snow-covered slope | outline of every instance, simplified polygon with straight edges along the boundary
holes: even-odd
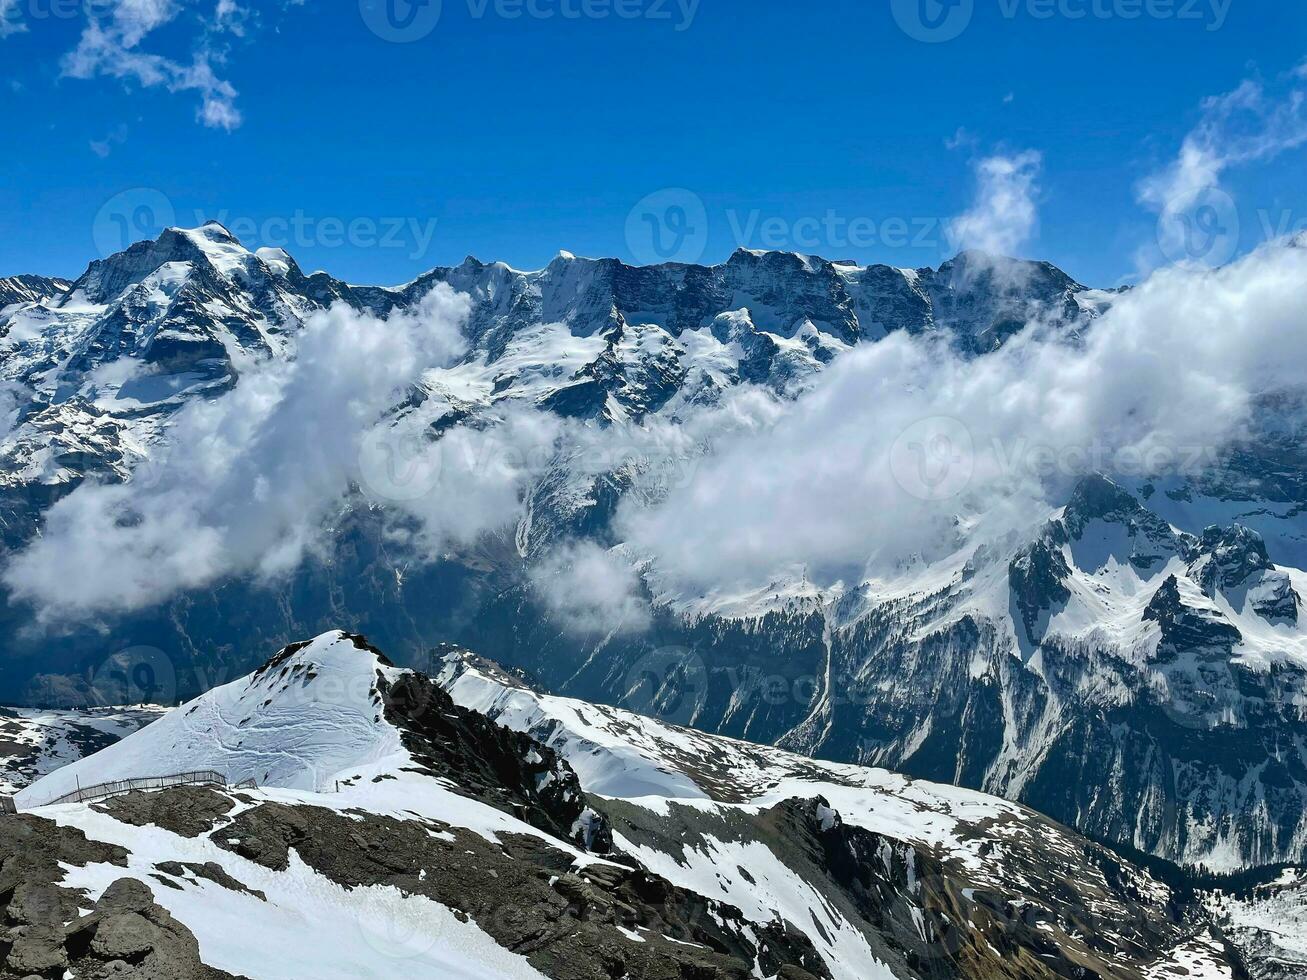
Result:
[[[199,699],[76,766],[81,783],[222,765],[231,779],[257,771],[266,781],[250,792],[182,787],[79,804],[26,808],[66,787],[70,774],[52,773],[23,795],[24,813],[0,822],[0,860],[50,897],[44,926],[1,954],[13,970],[40,959],[75,976],[106,976],[115,954],[153,976],[244,976],[254,980],[483,977],[502,978],[840,978],[1159,976],[1202,951],[1210,977],[1232,977],[1232,963],[1197,908],[1184,911],[1168,888],[1129,863],[1012,803],[877,772],[811,762],[771,749],[702,736],[633,715],[535,694],[470,655],[448,658],[442,680],[459,698],[547,741],[502,727],[417,673],[397,669],[359,637],[334,632],[284,650],[253,675]],[[21,887],[8,899],[10,921],[34,922]],[[19,864],[7,860],[26,845],[31,856]],[[43,839],[39,853],[20,840]]]
[[[1033,516],[1029,534],[978,543],[959,533],[953,552],[854,587],[820,591],[796,575],[749,596],[711,596],[673,608],[684,619],[646,642],[610,638],[576,654],[542,628],[521,638],[506,659],[558,693],[661,712],[704,731],[775,744],[813,756],[886,767],[1019,800],[1087,833],[1182,863],[1225,871],[1307,859],[1307,729],[1299,706],[1307,700],[1307,634],[1299,620],[1304,575],[1274,552],[1284,539],[1267,538],[1245,525],[1174,525],[1160,514],[1169,498],[1145,487],[1137,494],[1100,476],[1082,480],[1061,509]],[[1212,513],[1194,506],[1200,522]]]
[[[1252,980],[1293,980],[1307,975],[1307,872],[1288,870],[1274,881],[1238,892],[1222,891],[1209,896],[1207,901],[1214,919],[1230,939],[1244,954]]]
[[[967,879],[966,896],[987,888],[1006,892],[1010,903],[1049,902],[1049,891],[1085,875],[1082,847],[1065,830],[1016,805],[959,788],[913,780],[881,770],[822,762],[772,748],[705,734],[623,710],[539,693],[510,673],[462,649],[445,648],[439,680],[456,702],[542,741],[571,763],[587,792],[625,800],[616,823],[618,844],[673,880],[709,892],[719,890],[759,914],[772,909],[803,929],[804,909],[820,899],[767,846],[735,840],[737,815],[756,813],[797,798],[815,800],[814,816],[826,827],[850,826],[950,864]],[[1189,975],[1228,976],[1221,942],[1200,933],[1153,962],[1150,975],[1164,976],[1179,963],[1209,972]],[[836,913],[832,928],[813,940],[837,958],[854,963],[869,952],[854,929],[844,929]],[[1124,942],[1106,935],[1113,912],[1091,906],[1082,913],[1095,920],[1096,941]],[[952,941],[937,921],[917,923],[925,936],[946,945]],[[909,884],[933,874],[909,860]],[[1048,904],[1065,911],[1065,892]],[[1043,928],[1056,930],[1056,910]],[[863,964],[864,976],[877,975],[871,966]],[[673,848],[675,857],[659,852],[660,846]],[[696,843],[677,844],[678,833]]]
[[[54,772],[18,796],[20,805],[29,806],[64,795],[80,786],[128,778],[213,770],[224,773],[232,784],[252,779],[261,785],[310,790],[331,789],[334,778],[346,768],[372,765],[402,752],[396,729],[381,718],[381,695],[377,692],[378,672],[384,677],[394,670],[362,656],[348,637],[322,638],[271,662],[255,674],[219,688],[163,716],[146,730]]]

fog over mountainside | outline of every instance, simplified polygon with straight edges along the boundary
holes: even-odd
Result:
[[[357,287],[301,268],[282,250],[249,251],[221,225],[172,230],[91,265],[76,282],[35,284],[0,313],[4,644],[0,689],[6,699],[50,706],[189,698],[250,671],[257,652],[348,622],[407,664],[424,663],[434,643],[456,641],[533,675],[547,689],[841,762],[879,765],[1020,800],[1090,835],[1183,863],[1225,871],[1306,859],[1307,637],[1298,623],[1307,567],[1307,464],[1302,448],[1307,251],[1282,241],[1218,270],[1173,266],[1125,292],[1090,289],[1050,265],[967,250],[934,270],[863,266],[792,253],[739,251],[722,264],[636,267],[564,254],[534,273],[470,259],[397,288]]]

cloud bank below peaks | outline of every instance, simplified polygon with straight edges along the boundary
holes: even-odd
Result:
[[[1219,450],[1240,434],[1258,394],[1303,386],[1307,373],[1307,250],[1274,245],[1221,270],[1170,267],[1123,296],[1078,345],[1032,327],[996,352],[968,361],[938,342],[899,333],[841,356],[772,426],[719,440],[688,481],[652,508],[628,501],[618,513],[619,534],[637,553],[650,559],[665,587],[682,593],[762,587],[776,570],[802,567],[815,582],[858,581],[894,570],[917,556],[936,560],[981,537],[1031,529],[1049,507],[1060,505],[1074,480],[1089,472],[1157,476],[1210,466]]]
[[[151,469],[158,479],[148,485],[85,483],[50,508],[42,535],[10,562],[2,577],[17,599],[36,604],[41,620],[129,610],[159,602],[185,590],[208,586],[228,576],[247,574],[266,579],[287,572],[321,545],[323,523],[356,477],[363,439],[428,366],[448,363],[466,348],[461,331],[469,309],[469,299],[440,284],[412,312],[381,320],[338,305],[307,320],[299,334],[295,358],[261,363],[243,373],[238,386],[220,398],[188,404],[169,427],[167,454]]]

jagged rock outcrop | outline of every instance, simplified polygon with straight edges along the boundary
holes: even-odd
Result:
[[[33,275],[21,275],[10,277],[0,278],[0,311],[17,304],[36,303],[61,296],[68,291],[70,284],[67,280]]]
[[[1182,649],[1224,648],[1228,656],[1230,646],[1243,638],[1237,628],[1227,622],[1214,610],[1193,608],[1184,604],[1176,576],[1170,576],[1153,596],[1144,612],[1143,619],[1159,624],[1161,632],[1161,646],[1172,652]]]
[[[1218,592],[1233,603],[1247,601],[1258,615],[1272,622],[1297,623],[1301,601],[1288,574],[1276,568],[1270,560],[1264,540],[1257,532],[1239,525],[1228,528],[1213,526],[1204,530],[1197,555],[1191,564],[1191,573],[1208,598],[1216,598]]]
[[[100,980],[112,977],[124,980],[219,980],[233,976],[202,964],[198,944],[192,933],[155,902],[148,886],[128,876],[114,881],[84,915],[85,896],[63,885],[66,866],[83,867],[94,861],[127,867],[127,850],[96,842],[77,831],[34,816],[0,816],[0,895],[6,904],[4,930],[0,938],[0,976],[16,978],[77,976]]]

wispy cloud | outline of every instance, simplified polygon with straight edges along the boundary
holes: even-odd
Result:
[[[229,39],[245,37],[254,17],[234,0],[218,0],[209,13],[197,12],[194,4],[173,0],[112,0],[87,6],[87,20],[76,48],[62,58],[64,76],[81,79],[108,77],[180,93],[196,93],[200,100],[196,118],[208,127],[232,131],[242,124],[242,115],[236,104],[239,93],[230,81],[218,74],[226,60]],[[193,21],[195,25],[188,54],[182,57],[146,48],[164,26]],[[0,0],[0,4],[12,5],[17,0]]]
[[[1180,242],[1166,240],[1184,233],[1185,222],[1169,219],[1188,213],[1215,192],[1224,194],[1223,179],[1230,170],[1271,159],[1307,144],[1307,64],[1287,74],[1271,87],[1259,79],[1247,79],[1230,92],[1203,100],[1200,121],[1186,136],[1175,159],[1139,183],[1138,201],[1160,216],[1160,257],[1152,246],[1145,248],[1138,257],[1144,271],[1156,266],[1165,257],[1183,253]]]
[[[20,0],[0,0],[0,40],[15,34],[25,32],[28,28],[19,15]]]
[[[127,125],[121,124],[116,127],[101,140],[94,140],[90,141],[90,147],[97,156],[103,159],[111,155],[113,148],[126,142],[128,134]]]
[[[980,159],[975,165],[977,188],[975,201],[970,209],[950,222],[948,228],[950,240],[957,249],[976,249],[997,256],[1013,256],[1028,242],[1038,229],[1038,181],[1042,168],[1042,155],[1033,149],[1009,154],[996,154]]]
[[[593,542],[579,541],[564,545],[531,568],[531,580],[536,592],[560,626],[572,634],[605,636],[647,630],[651,620],[650,606],[642,593],[642,583],[634,565],[617,553],[603,548]]]
[[[197,116],[205,125],[230,130],[240,125],[241,117],[234,104],[238,93],[232,85],[215,74],[211,62],[217,55],[207,34],[212,29],[222,30],[216,20],[209,25],[189,63],[144,50],[141,45],[151,33],[176,19],[184,10],[175,0],[119,0],[106,15],[88,6],[87,22],[76,48],[63,58],[62,67],[65,76],[81,79],[91,79],[101,75],[135,82],[145,87],[162,86],[173,92],[197,92],[202,100]]]

